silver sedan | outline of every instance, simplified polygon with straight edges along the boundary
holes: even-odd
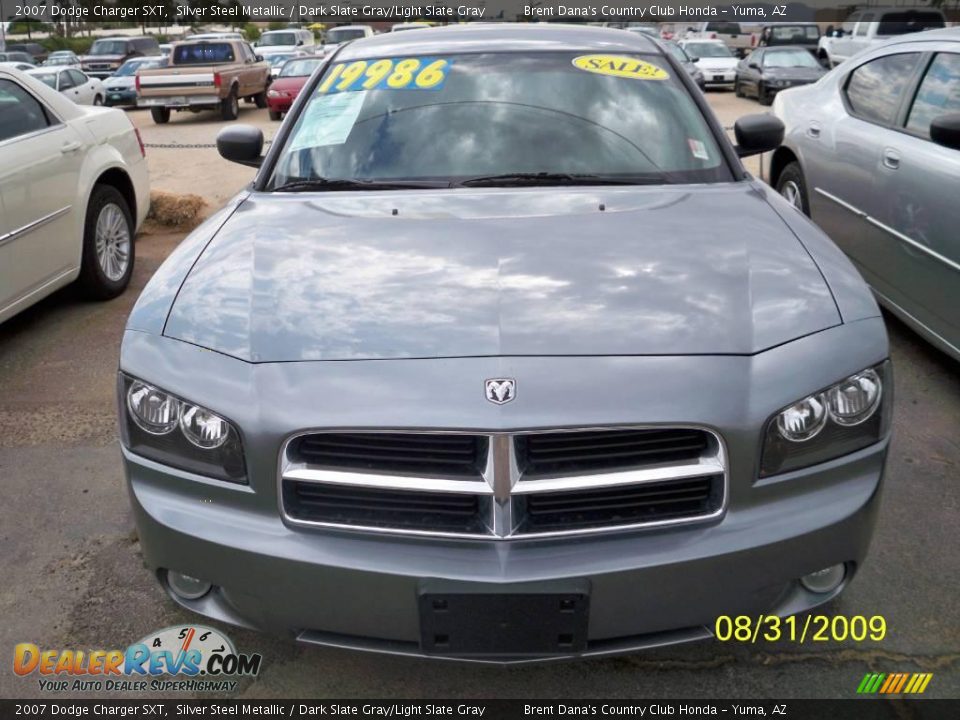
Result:
[[[852,58],[815,85],[779,93],[772,110],[786,125],[785,143],[765,162],[766,178],[784,197],[814,220],[850,256],[882,304],[936,346],[960,360],[960,206],[956,184],[960,174],[960,28],[907,35]]]

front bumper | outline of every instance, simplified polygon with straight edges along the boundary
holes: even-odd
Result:
[[[471,661],[518,662],[615,653],[708,637],[718,615],[798,613],[828,600],[844,588],[818,596],[799,586],[800,576],[844,562],[850,579],[865,558],[877,510],[888,439],[853,454],[806,469],[758,480],[756,474],[760,429],[774,410],[886,357],[886,341],[880,317],[826,330],[752,357],[498,358],[382,362],[250,364],[169,339],[134,331],[125,335],[121,370],[208,405],[235,422],[243,434],[250,486],[238,486],[205,479],[124,452],[124,462],[145,563],[163,580],[167,568],[212,582],[217,588],[201,600],[177,602],[208,617],[320,644],[413,655],[447,656],[423,649],[419,597],[424,592],[514,594],[583,592],[589,595],[587,642],[582,651],[544,655],[470,656]],[[285,438],[300,428],[454,427],[499,430],[544,427],[693,422],[719,432],[729,450],[729,502],[724,515],[704,523],[571,538],[468,540],[394,536],[291,526],[281,518],[277,495],[278,453]],[[483,400],[476,378],[517,376],[522,399],[499,408]],[[580,379],[576,404],[568,397],[571,378]]]
[[[284,113],[288,112],[293,103],[294,98],[290,97],[272,97],[268,95],[267,102],[269,110],[276,112]]]
[[[108,106],[137,106],[137,94],[135,89],[112,90],[106,87],[105,92],[105,104]]]
[[[706,70],[702,70],[704,77],[706,86],[726,85],[730,85],[734,84],[736,77],[736,70],[723,71],[719,70],[716,71]]]

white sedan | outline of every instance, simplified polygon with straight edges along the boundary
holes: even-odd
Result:
[[[732,86],[735,82],[737,69],[739,61],[722,40],[698,39],[681,40],[680,45],[704,75],[706,86],[728,85]]]
[[[89,298],[108,299],[122,293],[131,279],[135,254],[133,238],[149,207],[149,179],[143,147],[136,129],[121,110],[80,107],[29,74],[0,67],[0,323],[63,286],[76,280]]]
[[[101,80],[90,77],[76,68],[40,67],[27,71],[28,73],[53,89],[59,92],[79,105],[103,105],[105,93]]]

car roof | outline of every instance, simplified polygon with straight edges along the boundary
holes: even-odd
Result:
[[[597,52],[638,52],[662,54],[657,42],[652,38],[640,33],[630,33],[608,28],[589,26],[545,24],[511,24],[503,23],[476,25],[471,23],[467,25],[425,28],[415,33],[387,33],[351,42],[343,47],[336,58],[341,59],[411,54],[428,55],[439,53],[470,53],[483,52],[587,50]]]

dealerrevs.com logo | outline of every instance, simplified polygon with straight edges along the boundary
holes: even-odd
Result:
[[[14,647],[13,671],[20,676],[38,674],[39,690],[49,692],[72,691],[230,691],[236,689],[238,677],[257,675],[263,657],[259,654],[240,654],[226,635],[214,628],[198,626],[172,626],[148,635],[123,650],[104,650],[42,649],[34,643],[20,643]]]

